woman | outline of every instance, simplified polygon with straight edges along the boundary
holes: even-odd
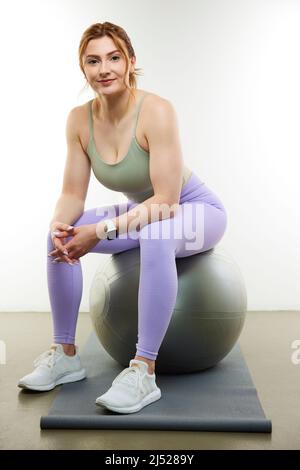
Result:
[[[175,111],[169,101],[157,95],[136,88],[135,54],[128,36],[122,28],[107,22],[94,24],[84,32],[79,49],[80,66],[88,83],[95,90],[96,98],[70,111],[66,129],[68,152],[64,175],[62,193],[57,203],[50,227],[47,244],[48,258],[47,272],[54,331],[54,342],[50,349],[36,358],[34,371],[20,379],[18,386],[38,390],[50,390],[60,384],[84,379],[86,375],[81,365],[75,335],[78,312],[82,294],[82,274],[80,258],[87,253],[117,253],[139,247],[141,252],[140,280],[138,297],[138,338],[136,354],[127,367],[117,376],[109,390],[96,399],[96,403],[118,413],[132,413],[159,399],[162,394],[155,381],[155,362],[175,305],[177,292],[177,275],[175,258],[189,256],[211,249],[219,242],[225,232],[227,217],[222,202],[198,177],[183,164]],[[103,185],[126,195],[128,202],[84,211],[91,169]],[[194,236],[196,243],[189,243]]]

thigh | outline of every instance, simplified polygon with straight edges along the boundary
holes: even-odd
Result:
[[[140,245],[147,244],[146,240],[160,240],[159,244],[165,246],[174,251],[176,257],[185,257],[209,250],[217,244],[223,236],[226,228],[227,222],[226,212],[210,204],[199,201],[181,203],[173,217],[153,222],[143,227],[140,233]],[[157,242],[152,245],[157,248]]]
[[[184,257],[188,256],[209,250],[215,246],[222,238],[225,232],[227,224],[227,217],[226,212],[210,204],[203,202],[196,201],[194,202],[186,203],[182,204],[182,210],[178,217],[174,221],[177,231],[182,235],[178,238],[178,242],[176,245],[176,257]]]

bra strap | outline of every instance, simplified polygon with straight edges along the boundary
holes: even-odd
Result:
[[[93,123],[92,108],[92,104],[94,99],[91,99],[89,103],[89,140],[91,141],[93,137]]]
[[[89,101],[89,139],[91,140],[93,137],[93,123],[92,108],[92,104],[94,99],[93,99]],[[135,135],[138,119],[140,112],[141,106],[144,99],[149,93],[145,93],[140,100],[140,101],[137,107],[136,114],[135,122],[134,135]]]
[[[136,133],[136,129],[139,115],[142,103],[144,99],[149,93],[144,93],[144,94],[140,100],[140,101],[137,108],[136,115],[135,124],[134,133],[134,137]]]

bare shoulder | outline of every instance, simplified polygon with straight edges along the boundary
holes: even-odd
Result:
[[[177,132],[177,126],[178,122],[176,113],[175,108],[170,100],[155,94],[151,93],[145,100],[144,117],[144,130],[145,136],[148,142],[151,135],[156,135],[159,128],[162,131],[169,131],[171,128],[173,132]]]
[[[76,106],[70,110],[68,120],[73,129],[74,137],[77,138],[86,154],[85,148],[87,147],[86,141],[87,137],[86,135],[87,131],[88,113],[88,107],[89,101],[80,105]]]
[[[161,111],[161,112],[170,110],[174,109],[173,105],[170,100],[167,99],[154,93],[149,92],[147,98],[146,100],[145,98],[145,107],[147,106],[148,110],[150,111],[152,110],[157,112]]]
[[[83,112],[82,109],[82,105],[80,106],[76,106],[69,111],[67,118],[67,133],[75,139],[79,139],[80,138],[79,131],[82,121],[82,116]]]

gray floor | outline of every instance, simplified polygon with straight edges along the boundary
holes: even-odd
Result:
[[[40,416],[46,414],[58,390],[35,394],[24,394],[16,385],[18,378],[32,370],[32,362],[39,354],[47,349],[51,343],[52,326],[50,313],[0,313],[0,340],[5,341],[6,347],[6,365],[0,364],[0,449],[104,449],[108,450],[157,449],[227,449],[300,449],[300,365],[294,365],[291,360],[292,349],[290,344],[296,339],[300,339],[300,312],[249,312],[240,340],[240,345],[259,395],[264,411],[273,424],[273,434],[184,432],[180,431],[100,430],[41,430],[39,424]],[[77,330],[77,343],[81,348],[87,339],[92,328],[89,314],[80,312]]]

